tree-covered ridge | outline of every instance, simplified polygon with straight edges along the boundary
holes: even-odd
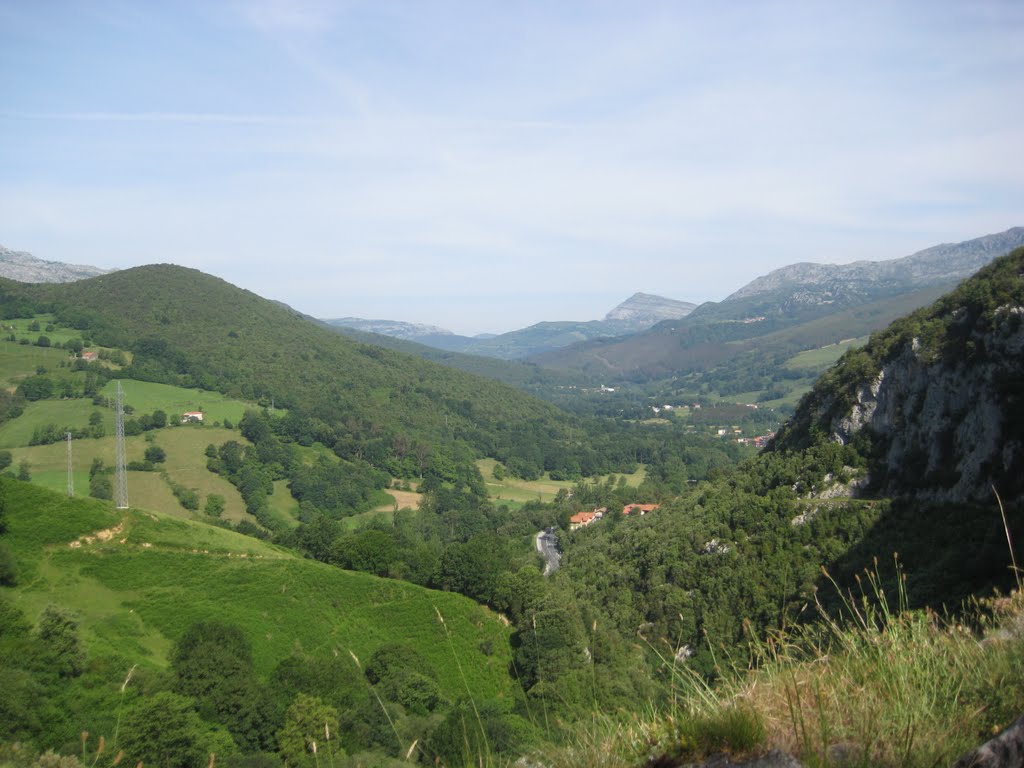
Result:
[[[352,341],[313,323],[288,308],[194,270],[167,264],[132,269],[61,287],[0,282],[0,297],[5,317],[49,311],[62,323],[86,331],[95,344],[129,350],[132,363],[122,372],[127,377],[219,391],[230,396],[291,409],[297,440],[316,439],[332,447],[344,443],[356,456],[381,466],[375,457],[396,455],[395,445],[417,440],[434,447],[448,445],[447,453],[460,453],[458,446],[467,446],[472,454],[492,456],[527,474],[570,465],[588,473],[619,467],[622,453],[611,438],[580,439],[584,432],[559,410],[509,387],[407,355]]]
[[[939,487],[961,499],[989,497],[992,482],[1011,500],[1024,488],[1024,368],[1021,353],[1024,348],[1024,249],[1020,248],[990,264],[929,307],[913,313],[872,336],[865,347],[847,352],[802,400],[793,419],[779,432],[772,449],[778,451],[797,450],[828,440],[853,443],[869,461],[875,487],[888,492],[913,493]]]
[[[873,569],[889,588],[898,577],[910,603],[957,610],[964,599],[1016,584],[1006,543],[1009,535],[1019,552],[1024,524],[1022,438],[1024,434],[1024,248],[997,261],[928,308],[900,320],[874,336],[866,348],[849,352],[823,377],[769,450],[733,470],[721,469],[707,482],[681,488],[656,511],[635,520],[614,516],[564,536],[562,567],[555,578],[570,582],[578,598],[627,636],[640,632],[658,657],[691,658],[690,664],[710,675],[724,648],[737,649],[752,637],[804,615],[814,601],[836,602],[846,589],[853,589],[865,566]],[[982,494],[953,496],[967,481]],[[1002,493],[1007,532],[992,485]],[[896,573],[894,553],[906,568],[902,576]],[[861,429],[849,414],[860,412]]]

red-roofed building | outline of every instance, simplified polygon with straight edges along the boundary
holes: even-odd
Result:
[[[181,415],[181,423],[199,422],[203,422],[204,416],[202,412],[187,412]]]
[[[635,512],[642,516],[659,508],[660,505],[656,504],[628,504],[623,507],[622,514],[625,515],[629,515]]]
[[[574,530],[588,525],[597,520],[602,518],[607,509],[603,507],[588,511],[583,511],[575,514],[570,517],[570,530]]]
[[[98,353],[94,351],[81,351],[81,359],[87,361],[96,361],[98,358]]]

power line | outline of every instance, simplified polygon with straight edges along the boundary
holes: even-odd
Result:
[[[67,497],[74,497],[74,482],[73,471],[72,448],[72,434],[68,430],[65,435],[66,443],[67,484]]]
[[[120,381],[118,380],[116,390],[116,407],[115,416],[116,432],[115,445],[116,481],[115,500],[117,509],[128,509],[128,498],[124,422],[123,393]]]

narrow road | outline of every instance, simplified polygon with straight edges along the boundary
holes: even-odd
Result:
[[[557,537],[553,528],[548,528],[536,534],[535,541],[537,549],[545,559],[545,566],[543,574],[548,576],[559,568],[560,562],[560,554],[557,549]]]

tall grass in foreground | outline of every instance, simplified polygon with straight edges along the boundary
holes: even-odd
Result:
[[[693,761],[716,751],[742,755],[780,749],[796,755],[806,766],[905,766],[909,768],[945,766],[1013,721],[1024,707],[1024,598],[1020,592],[975,603],[967,618],[983,629],[981,636],[961,622],[947,620],[931,611],[908,611],[901,572],[891,603],[875,571],[864,573],[861,595],[846,594],[843,620],[822,611],[818,622],[781,630],[753,644],[750,668],[729,674],[713,688],[681,664],[672,667],[678,697],[668,711],[639,713],[630,723],[596,715],[591,726],[578,732],[575,744],[546,756],[543,762],[553,768],[634,766],[651,759],[650,765],[670,766]]]
[[[845,597],[847,619],[841,622],[823,613],[818,624],[776,634],[757,646],[760,671],[734,683],[722,694],[735,698],[756,713],[764,725],[767,743],[798,755],[807,765],[920,766],[945,765],[1017,717],[1024,698],[1024,640],[1018,632],[992,631],[984,641],[961,623],[944,620],[932,611],[908,611],[903,586],[905,577],[897,570],[896,606],[892,606],[875,572],[866,572],[862,595]],[[974,618],[993,629],[992,620],[1010,627],[1024,615],[1024,602],[1019,594],[973,606]]]

